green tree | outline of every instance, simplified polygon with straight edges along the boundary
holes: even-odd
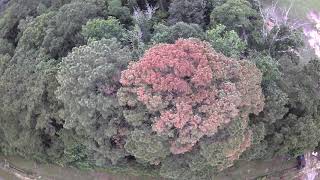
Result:
[[[220,52],[229,57],[240,58],[240,55],[244,53],[244,51],[246,48],[246,43],[241,40],[236,32],[232,30],[227,32],[226,27],[227,26],[221,25],[217,25],[216,27],[209,29],[206,33],[206,39],[217,52]]]
[[[143,39],[142,34],[141,28],[137,25],[135,25],[132,30],[129,30],[127,35],[126,40],[129,44],[129,46],[131,50],[133,59],[138,59],[143,56],[143,55],[147,48],[147,46]]]
[[[206,1],[202,0],[173,0],[170,5],[169,10],[169,15],[168,22],[173,25],[174,24],[181,21],[187,23],[195,23],[200,25],[204,25],[204,15],[206,3]]]
[[[132,20],[130,12],[130,9],[127,7],[122,5],[122,1],[120,0],[106,0],[108,13],[110,15],[116,17],[122,22],[125,24],[129,24]]]
[[[83,1],[76,1],[69,4],[67,4],[61,7],[54,17],[49,20],[49,26],[46,31],[46,35],[42,44],[46,51],[46,53],[50,54],[53,58],[57,58],[65,56],[73,47],[78,46],[84,44],[84,39],[81,33],[81,29],[84,24],[90,19],[104,15],[102,12],[104,7],[98,6],[99,4]]]
[[[115,164],[121,158],[127,154],[123,147],[128,132],[128,128],[123,120],[121,109],[117,102],[115,94],[120,86],[118,80],[121,70],[125,68],[131,58],[129,49],[124,48],[114,39],[103,39],[99,41],[91,41],[88,45],[73,49],[72,53],[68,54],[61,62],[59,71],[57,75],[57,79],[60,85],[56,92],[57,98],[63,102],[64,106],[64,110],[60,115],[65,121],[64,128],[69,129],[75,129],[78,134],[89,138],[86,144],[88,151],[93,152],[96,165],[104,165],[110,161]]]
[[[280,26],[275,26],[268,35],[266,39],[266,41],[265,46],[270,55],[275,58],[280,58],[281,56],[288,55],[292,56],[297,58],[299,49],[304,46],[303,34],[301,30],[299,29],[292,29],[288,26],[286,25],[282,25]]]
[[[228,0],[208,0],[208,5],[213,8],[218,7],[216,6],[220,6],[226,2]]]
[[[125,145],[125,149],[139,161],[144,162],[150,163],[151,164],[158,165],[164,158],[170,154],[169,148],[169,144],[161,137],[156,135],[152,135],[152,132],[149,132],[145,130],[134,130],[130,135]]]
[[[260,70],[263,74],[263,86],[266,86],[267,83],[271,83],[281,78],[281,74],[280,69],[279,71],[280,66],[279,62],[270,56],[265,54],[256,52],[252,52],[249,56],[249,59],[256,64],[256,65]]]
[[[266,98],[266,104],[263,112],[253,119],[253,125],[263,121],[265,129],[265,138],[260,143],[255,145],[248,153],[252,152],[256,152],[257,158],[271,158],[276,155],[290,155],[295,156],[311,150],[318,146],[320,132],[319,129],[319,96],[318,91],[319,85],[318,78],[320,70],[320,64],[318,60],[312,60],[302,68],[293,61],[291,56],[284,56],[279,60],[282,77],[265,84],[264,91]],[[253,156],[247,156],[247,157],[256,158]]]
[[[5,71],[9,62],[11,58],[10,56],[6,54],[7,55],[0,54],[0,78],[1,76]]]
[[[13,47],[15,46],[6,39],[4,39],[0,38],[0,54],[5,55],[7,54],[8,55],[12,56],[14,52],[15,47]]]
[[[3,14],[0,19],[0,38],[4,38],[10,40],[10,42],[12,42],[17,43],[18,39],[16,39],[16,37],[19,32],[18,27],[19,21],[27,17],[28,16],[37,16],[36,10],[40,2],[37,0],[27,0],[23,1],[19,0],[11,0],[13,1],[9,2],[8,7],[3,13]]]
[[[291,58],[283,57],[280,62],[283,70],[284,76],[283,80],[281,84],[283,91],[287,93],[289,98],[289,102],[287,106],[289,109],[288,113],[282,119],[277,121],[274,125],[276,132],[273,136],[270,137],[269,145],[276,153],[281,154],[288,153],[292,155],[297,155],[308,150],[313,150],[317,145],[319,141],[319,116],[318,112],[319,102],[319,96],[318,92],[319,84],[318,80],[320,73],[320,65],[319,60],[312,60],[301,69],[291,61]]]
[[[0,103],[1,103],[1,124],[11,123],[11,125],[8,124],[9,128],[5,130],[7,139],[18,138],[10,143],[17,142],[14,146],[9,144],[9,147],[15,147],[17,151],[32,151],[28,153],[34,154],[38,153],[42,155],[47,142],[43,137],[51,130],[55,131],[55,127],[52,126],[53,121],[59,123],[59,119],[56,115],[59,105],[55,98],[53,93],[54,89],[57,84],[54,78],[54,62],[49,60],[50,58],[43,53],[39,47],[44,37],[46,28],[48,25],[48,21],[52,16],[51,12],[37,17],[27,25],[25,30],[19,41],[14,55],[10,61],[5,64],[6,68],[2,71],[2,75],[0,78],[0,91],[2,95]],[[34,141],[30,142],[25,138],[26,134],[32,134]],[[37,150],[33,148],[25,148],[23,144],[27,144],[30,143],[29,146],[34,146],[38,148]],[[26,133],[21,135],[19,131]],[[31,143],[36,143],[36,145]]]
[[[235,30],[243,40],[247,41],[249,47],[255,50],[257,45],[261,40],[261,29],[263,24],[261,16],[260,17],[259,12],[254,5],[247,0],[228,0],[220,6],[215,7],[211,14],[211,24],[213,25],[218,24],[222,24],[226,26],[228,30]]]
[[[173,43],[180,38],[189,38],[193,37],[195,38],[204,39],[204,33],[202,29],[199,25],[195,24],[188,24],[183,22],[179,22],[171,26],[167,26],[163,24],[158,24],[154,26],[154,30],[153,35],[151,39],[151,43],[153,44],[164,43]]]
[[[119,41],[123,41],[126,36],[126,31],[117,19],[113,17],[109,17],[107,20],[101,19],[97,19],[89,20],[86,25],[82,27],[82,34],[88,41],[89,39],[96,40],[100,40],[103,38],[108,39],[115,38]]]

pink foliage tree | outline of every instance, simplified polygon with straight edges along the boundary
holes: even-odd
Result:
[[[204,136],[212,136],[216,134],[220,128],[227,126],[233,120],[240,118],[247,124],[249,113],[257,114],[263,109],[264,103],[264,99],[260,85],[262,76],[260,72],[255,66],[246,61],[240,61],[226,57],[217,53],[211,48],[209,44],[196,39],[181,39],[172,44],[159,44],[148,50],[142,58],[137,62],[130,65],[128,69],[122,72],[120,81],[125,88],[137,98],[138,102],[142,103],[153,116],[152,129],[160,135],[164,135],[169,137],[171,144],[170,150],[174,154],[180,154],[190,151],[197,142]]]

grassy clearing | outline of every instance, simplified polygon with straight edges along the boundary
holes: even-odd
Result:
[[[20,180],[13,175],[9,174],[6,172],[0,169],[0,180]]]
[[[7,157],[0,156],[0,167],[2,161],[3,163],[6,158],[10,164],[17,168],[22,170],[27,173],[34,174],[41,176],[45,179],[52,180],[50,179],[59,180],[66,180],[66,176],[68,180],[82,180],[95,179],[118,180],[163,180],[163,178],[155,178],[158,176],[157,172],[149,169],[145,169],[144,167],[135,165],[136,166],[122,167],[103,168],[99,168],[92,170],[81,170],[70,167],[63,167],[57,166],[53,164],[39,164],[31,160],[27,160],[17,156],[13,156]],[[0,169],[0,180],[19,180],[7,172]]]
[[[320,1],[318,0],[282,0],[280,1],[282,5],[288,5],[292,2],[294,2],[293,6],[292,13],[302,16],[306,14],[308,11],[313,10],[320,11]]]
[[[218,175],[215,179],[218,180],[232,180],[247,179],[251,179],[249,180],[255,179],[258,177],[268,176],[269,177],[275,177],[275,179],[277,179],[285,172],[289,170],[294,170],[295,172],[296,161],[295,159],[289,160],[284,159],[286,158],[277,157],[270,160],[258,161],[260,160],[254,161],[239,161],[232,167],[224,171]],[[268,179],[272,179],[274,178],[270,178]]]
[[[290,17],[299,20],[304,20],[306,24],[310,21],[305,18],[307,18],[307,14],[311,11],[315,11],[320,13],[320,0],[261,0],[262,4],[265,6],[271,5],[273,1],[274,2],[278,2],[279,7],[285,9],[289,8],[292,3],[292,6],[290,12]],[[300,50],[301,56],[304,57],[303,64],[309,61],[309,59],[314,58],[315,56],[313,48],[309,47],[308,43],[306,38],[305,44],[307,47],[303,49]]]
[[[312,10],[319,11],[320,13],[320,0],[278,0],[279,4],[283,7],[289,7],[292,1],[293,3],[292,9],[290,14],[298,18],[305,18],[307,13]],[[270,0],[262,0],[266,3],[269,4],[270,2]]]

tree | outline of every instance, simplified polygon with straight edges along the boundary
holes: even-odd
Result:
[[[44,47],[47,53],[51,55],[52,57],[56,59],[60,57],[66,56],[68,51],[70,51],[73,47],[78,46],[84,44],[84,39],[81,34],[81,28],[88,20],[96,17],[103,16],[102,9],[103,11],[103,7],[98,6],[99,4],[83,1],[76,1],[69,4],[62,6],[57,13],[49,22],[49,26],[46,31],[46,35],[43,42],[42,47]]]
[[[156,8],[151,6],[148,4],[147,3],[146,10],[141,9],[138,7],[135,8],[133,14],[132,18],[133,18],[135,26],[135,28],[139,28],[139,32],[140,30],[142,40],[146,43],[149,42],[149,41],[151,37],[151,29],[153,25],[153,16],[156,10]]]
[[[112,16],[116,17],[122,22],[125,24],[129,24],[132,21],[130,13],[130,9],[127,7],[122,5],[122,4],[121,0],[106,0],[107,5],[108,9],[108,14]]]
[[[123,148],[126,137],[128,133],[128,128],[123,120],[122,112],[115,96],[120,85],[119,80],[120,73],[127,65],[131,57],[128,49],[124,48],[114,39],[103,39],[99,41],[91,41],[88,45],[73,49],[72,53],[68,54],[62,61],[57,75],[57,79],[60,85],[56,92],[57,98],[64,103],[64,111],[60,116],[65,120],[64,129],[75,129],[77,134],[89,138],[85,144],[88,150],[93,153],[97,165],[106,165],[110,161],[115,164],[121,158],[127,154]]]
[[[318,113],[319,95],[318,91],[319,85],[318,81],[320,69],[320,64],[318,60],[313,60],[311,61],[301,69],[292,63],[290,58],[283,57],[280,62],[285,75],[281,84],[283,91],[288,95],[289,99],[287,106],[289,110],[287,114],[273,124],[273,128],[275,129],[275,133],[267,138],[269,145],[269,151],[273,151],[277,154],[290,154],[296,156],[308,150],[313,150],[318,145],[319,139],[319,117]]]
[[[292,57],[288,56],[283,56],[279,61],[280,68],[282,75],[281,77],[264,84],[264,92],[266,99],[264,111],[252,119],[253,126],[262,123],[265,129],[265,134],[263,139],[253,146],[245,156],[247,158],[260,158],[269,159],[276,155],[288,155],[295,156],[311,150],[318,146],[319,138],[319,117],[318,112],[319,96],[318,91],[319,85],[318,81],[319,71],[319,60],[312,60],[302,68],[297,65],[295,61],[292,61]],[[254,157],[248,154],[253,152],[256,153]]]
[[[128,35],[126,39],[126,40],[129,44],[129,46],[131,50],[133,59],[139,59],[144,53],[147,48],[147,46],[143,39],[143,33],[138,25],[135,25],[132,30],[130,30],[128,31]]]
[[[231,29],[235,30],[238,32],[252,28],[252,22],[250,22],[250,18],[251,19],[258,15],[252,8],[252,6],[249,1],[245,0],[229,0],[222,4],[222,5],[218,6],[213,10],[211,15],[213,23],[218,22],[216,23],[221,23],[223,24]]]
[[[231,122],[230,126],[225,129],[226,133],[230,136],[225,140],[217,140],[207,139],[200,142],[200,154],[206,159],[208,164],[216,169],[216,171],[220,171],[228,167],[232,166],[234,161],[237,160],[244,151],[251,146],[252,140],[253,139],[252,135],[252,131],[247,129],[246,124],[241,119]]]
[[[263,25],[262,19],[259,14],[257,9],[255,9],[253,5],[247,0],[228,0],[220,6],[215,7],[211,14],[211,24],[222,24],[226,26],[228,30],[235,30],[243,40],[248,41],[248,45],[254,49],[256,45],[260,40],[261,29]]]
[[[228,0],[207,0],[205,12],[204,14],[205,16],[206,25],[210,25],[210,16],[215,7],[220,6],[226,2]]]
[[[195,24],[188,24],[183,22],[179,22],[171,26],[167,26],[163,24],[158,24],[154,26],[154,30],[153,35],[151,39],[151,43],[153,44],[164,43],[173,43],[180,38],[191,38],[191,37],[195,38],[204,39],[204,33],[202,29],[199,25]]]
[[[82,27],[82,34],[87,40],[91,39],[96,40],[100,40],[103,38],[108,39],[115,38],[119,41],[123,41],[126,36],[126,32],[122,25],[117,19],[113,17],[109,17],[107,20],[99,19],[97,19],[89,20],[86,25]]]
[[[216,8],[214,7],[220,6],[226,2],[226,0],[208,0],[208,5],[212,8]]]
[[[8,54],[4,55],[0,54],[0,78],[1,76],[5,71],[9,62],[11,58]]]
[[[14,52],[14,48],[13,44],[8,41],[7,39],[1,39],[0,37],[0,54],[5,55],[7,55],[12,56]]]
[[[55,73],[55,62],[50,60],[50,57],[43,53],[40,46],[44,38],[49,19],[52,17],[52,12],[39,16],[26,25],[25,29],[20,38],[12,58],[4,62],[4,68],[0,77],[0,91],[2,95],[0,99],[0,121],[3,126],[1,127],[5,135],[6,148],[12,149],[12,152],[16,152],[23,156],[33,157],[43,161],[51,158],[45,152],[46,148],[50,149],[50,142],[56,131],[58,131],[58,124],[61,122],[57,115],[60,106],[53,93],[54,90],[57,85],[54,77]],[[29,137],[33,140],[28,139]]]
[[[261,89],[261,74],[255,66],[245,61],[237,61],[216,53],[208,44],[196,39],[185,40],[181,39],[172,44],[160,44],[150,48],[139,61],[130,65],[128,69],[122,72],[120,83],[124,86],[118,92],[119,103],[125,108],[125,117],[127,122],[136,128],[142,127],[151,129],[170,143],[170,151],[173,156],[187,154],[199,148],[202,156],[208,165],[220,169],[228,167],[251,144],[251,131],[247,129],[249,113],[257,114],[262,111],[264,98]],[[201,146],[201,139],[206,139],[220,148],[222,146],[215,137],[223,136],[227,134],[234,138],[220,142],[226,145],[222,155],[227,160],[224,166],[218,168],[218,164],[210,163],[215,159],[208,159],[209,155],[204,153],[211,153],[205,145]],[[228,126],[234,122],[235,126]]]
[[[169,144],[164,139],[159,136],[153,135],[151,135],[151,132],[136,129],[132,132],[131,132],[129,137],[125,145],[125,149],[139,161],[157,165],[161,162],[162,158],[163,159],[170,154],[170,152],[168,146]]]
[[[90,153],[88,149],[85,144],[85,142],[86,138],[83,137],[78,135],[74,130],[68,130],[63,128],[63,125],[60,125],[61,128],[55,137],[51,139],[52,143],[51,141],[50,147],[45,149],[46,153],[50,157],[50,161],[62,166],[72,166],[81,169],[89,169],[94,167],[94,162],[91,158]]]
[[[279,26],[275,26],[268,35],[266,39],[266,44],[265,42],[268,51],[272,57],[276,58],[280,58],[281,56],[288,55],[295,57],[297,56],[298,52],[299,49],[304,46],[303,34],[300,29],[293,29],[290,27],[285,25],[281,25]]]
[[[173,0],[169,8],[169,15],[168,22],[172,25],[178,22],[193,23],[199,24],[200,25],[204,25],[204,12],[206,4],[206,1],[202,0]]]
[[[3,16],[1,16],[0,21],[0,38],[8,39],[9,41],[13,43],[17,43],[18,39],[15,39],[15,38],[19,32],[18,27],[17,29],[20,20],[25,18],[28,16],[35,16],[37,15],[36,10],[39,4],[39,0],[27,0],[23,1],[19,0],[13,0],[8,3],[8,7],[4,12]]]
[[[227,26],[222,25],[218,25],[214,28],[209,29],[206,33],[206,38],[211,45],[217,52],[221,52],[222,53],[226,56],[236,58],[240,58],[240,55],[244,53],[244,51],[246,48],[246,43],[241,40],[236,32],[232,30],[227,32],[226,27]]]
[[[278,61],[270,56],[263,53],[253,52],[251,52],[249,56],[250,60],[256,64],[256,65],[260,70],[263,74],[263,87],[266,87],[268,83],[272,83],[280,79],[281,79],[280,65]]]

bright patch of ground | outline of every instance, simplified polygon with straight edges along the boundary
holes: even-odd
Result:
[[[279,4],[286,7],[293,3],[292,10],[292,15],[296,16],[300,18],[305,18],[308,12],[313,10],[316,11],[320,11],[320,0],[279,0]]]

